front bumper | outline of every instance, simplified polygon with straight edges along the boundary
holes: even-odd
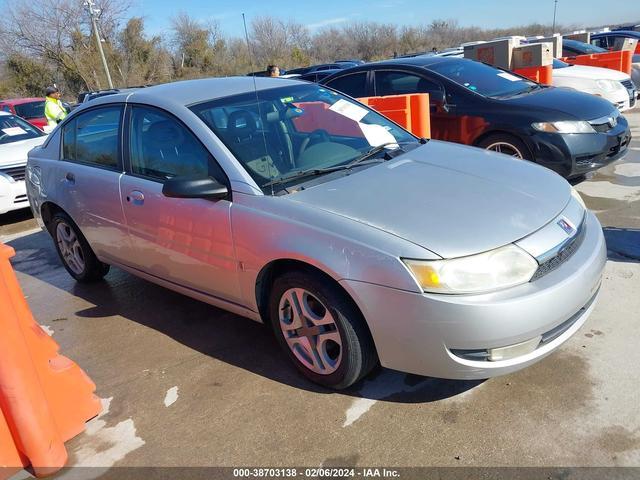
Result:
[[[0,215],[11,211],[29,207],[29,203],[26,193],[25,180],[20,180],[16,181],[5,175],[0,174]]]
[[[556,134],[540,132],[533,133],[529,138],[530,145],[536,162],[559,173],[566,178],[576,177],[605,166],[623,157],[627,152],[631,139],[631,131],[625,118],[620,115],[617,125],[606,132],[583,134]]]
[[[601,226],[593,214],[587,211],[585,223],[585,236],[581,245],[571,257],[557,269],[530,283],[495,293],[479,295],[440,295],[403,291],[351,280],[341,280],[342,284],[359,306],[370,328],[382,366],[406,372],[435,377],[455,379],[482,379],[513,372],[538,361],[556,349],[576,332],[584,323],[594,307],[606,259],[606,249]],[[548,341],[540,344],[534,351],[511,359],[498,361],[474,360],[460,356],[453,352],[483,350],[504,347],[527,341],[538,336],[546,337]]]

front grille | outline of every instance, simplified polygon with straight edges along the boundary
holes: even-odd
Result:
[[[621,81],[621,83],[626,89],[630,90],[635,88],[635,86],[631,80],[629,79],[630,80]]]
[[[612,128],[609,123],[604,123],[600,124],[591,124],[595,131],[601,133],[605,133],[609,131]]]
[[[582,243],[587,229],[584,226],[584,219],[583,222],[578,229],[577,233],[569,243],[558,253],[553,257],[540,265],[531,279],[532,282],[541,278],[556,269],[570,258],[575,253]]]
[[[10,176],[17,181],[21,181],[25,179],[26,166],[22,166],[10,167],[0,169],[0,172],[4,173]]]

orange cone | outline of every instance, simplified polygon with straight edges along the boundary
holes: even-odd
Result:
[[[71,360],[58,354],[59,346],[41,328],[34,320],[9,261],[16,252],[9,247],[0,243],[0,348],[0,446],[0,468],[4,472],[30,465],[35,476],[44,476],[55,472],[65,465],[68,456],[63,443],[83,431],[85,422],[99,413],[101,408],[99,399],[93,394],[95,386],[82,370]]]

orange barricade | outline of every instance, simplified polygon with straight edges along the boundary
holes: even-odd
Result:
[[[633,52],[629,51],[613,51],[609,52],[586,55],[581,55],[573,57],[564,57],[559,59],[570,64],[591,66],[598,67],[607,68],[620,71],[627,74],[631,74],[632,64],[632,58]]]
[[[378,97],[369,97],[359,98],[358,100],[374,109],[402,126],[417,136],[423,138],[430,138],[431,134],[430,123],[429,96],[425,93],[419,94],[397,95]]]
[[[552,83],[552,76],[553,68],[551,64],[546,66],[532,67],[521,68],[512,70],[516,73],[520,75],[528,78],[538,83],[549,85],[553,84]]]
[[[0,477],[10,474],[10,469],[16,470],[30,466],[35,476],[45,476],[58,470],[65,465],[67,458],[64,442],[83,431],[86,421],[96,416],[101,410],[100,400],[94,395],[95,385],[77,365],[67,358],[58,354],[59,347],[34,320],[9,260],[16,253],[9,247],[0,243],[0,469]]]

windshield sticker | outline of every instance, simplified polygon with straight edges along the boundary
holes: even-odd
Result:
[[[12,127],[3,129],[2,128],[2,132],[6,134],[8,136],[15,136],[27,134],[27,131],[26,131],[20,127]]]
[[[365,124],[361,123],[357,126],[359,126],[369,144],[374,147],[388,143],[392,143],[396,142],[395,137],[381,125],[371,124]]]
[[[294,97],[290,97],[285,97],[280,99],[281,103],[286,104],[286,103],[290,103],[294,101]]]
[[[507,72],[502,72],[497,74],[498,76],[506,79],[513,82],[519,81],[523,81],[522,80],[521,78],[511,74]]]
[[[363,118],[369,113],[366,109],[348,101],[343,99],[340,99],[332,105],[329,109],[354,121],[359,122]]]

